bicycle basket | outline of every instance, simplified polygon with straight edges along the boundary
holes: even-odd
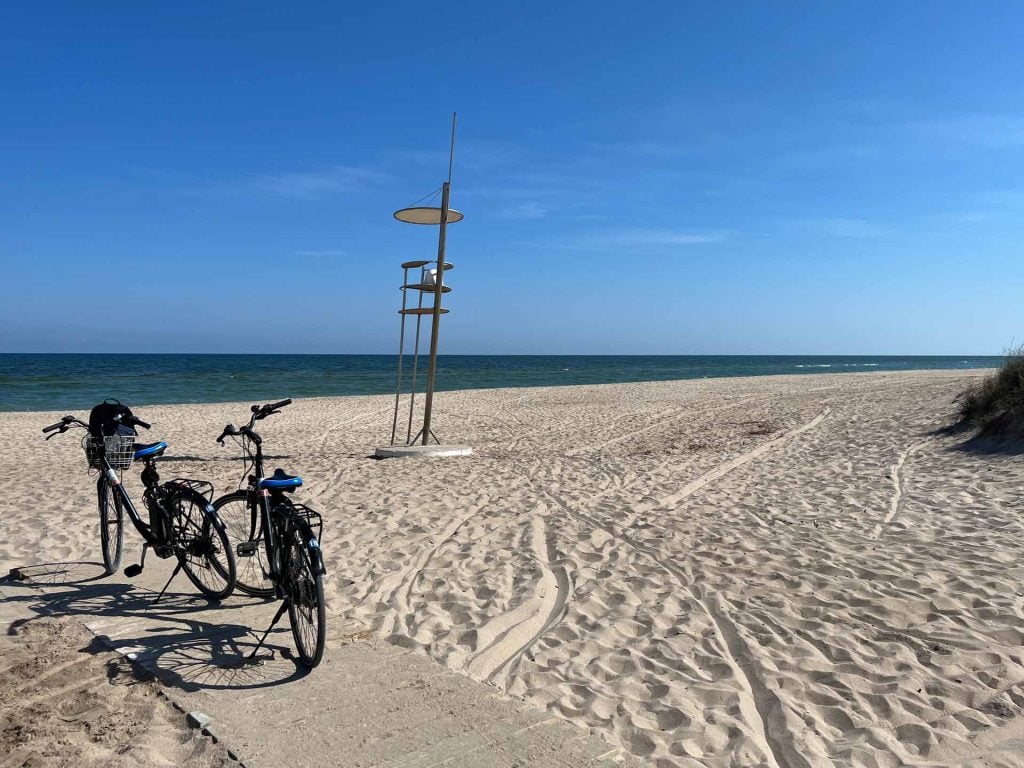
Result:
[[[318,541],[322,539],[322,518],[319,513],[301,504],[293,503],[291,506],[291,510],[294,515],[308,522],[312,530]]]
[[[86,454],[88,467],[92,469],[104,469],[103,460],[104,456],[111,467],[115,469],[127,469],[131,464],[134,458],[134,447],[135,435],[115,435],[99,438],[90,434],[85,437],[82,444]]]

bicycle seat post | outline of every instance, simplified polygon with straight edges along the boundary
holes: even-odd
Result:
[[[144,461],[144,468],[141,474],[141,479],[143,483],[147,488],[151,489],[159,485],[160,480],[154,457],[147,457]]]

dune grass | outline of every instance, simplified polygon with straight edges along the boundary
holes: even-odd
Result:
[[[958,414],[962,423],[974,425],[980,429],[980,434],[986,436],[1024,437],[1024,344],[1007,350],[1004,363],[998,371],[965,391],[957,398]]]

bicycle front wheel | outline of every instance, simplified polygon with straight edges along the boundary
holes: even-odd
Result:
[[[237,575],[236,587],[241,591],[257,597],[274,597],[274,588],[267,559],[262,526],[261,512],[257,499],[244,490],[239,490],[220,497],[213,502],[213,506],[225,526],[229,542],[236,559]]]
[[[226,532],[217,526],[205,512],[208,502],[203,495],[191,489],[174,487],[167,499],[168,510],[172,516],[171,522],[174,533],[174,551],[184,571],[200,592],[210,600],[219,601],[229,596],[236,585],[236,564]]]
[[[121,561],[123,544],[123,513],[120,495],[116,487],[112,486],[105,475],[100,475],[97,484],[97,490],[100,524],[100,537],[104,564],[107,575],[113,574],[118,568]]]
[[[286,550],[285,571],[283,575],[285,588],[288,597],[290,622],[300,662],[310,668],[317,666],[322,659],[326,636],[326,623],[323,576],[311,557],[310,547],[318,545],[310,530],[293,520],[287,526],[281,544]]]

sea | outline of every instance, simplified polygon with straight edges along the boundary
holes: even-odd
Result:
[[[284,355],[162,354],[32,354],[0,353],[0,411],[86,410],[106,398],[115,398],[131,406],[163,403],[258,402],[287,398],[394,393],[396,388],[397,355]],[[438,357],[437,390],[596,384],[766,375],[945,369],[995,368],[1002,363],[1001,356],[639,356],[443,355]],[[426,382],[426,358],[420,358],[416,386],[421,392]],[[410,383],[412,359],[407,356],[403,362],[406,389]]]

